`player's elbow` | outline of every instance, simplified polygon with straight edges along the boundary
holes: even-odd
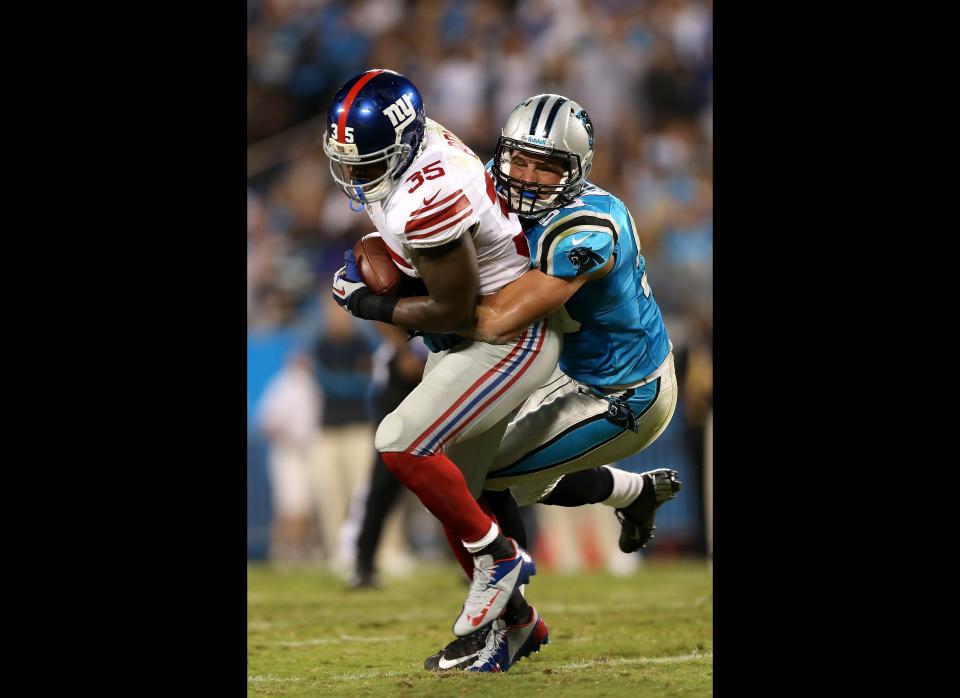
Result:
[[[434,299],[434,305],[436,316],[442,319],[443,330],[435,329],[437,331],[456,331],[474,324],[476,303],[470,299],[448,298],[446,299]]]

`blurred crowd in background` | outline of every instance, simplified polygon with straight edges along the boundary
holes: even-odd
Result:
[[[510,111],[525,98],[540,93],[560,93],[583,104],[594,122],[597,150],[590,179],[626,202],[637,225],[651,284],[673,342],[683,391],[673,425],[662,438],[672,450],[656,453],[653,445],[625,467],[641,469],[678,465],[652,459],[671,456],[688,463],[686,498],[696,498],[695,515],[673,539],[684,552],[706,553],[704,468],[705,435],[712,410],[712,153],[712,0],[247,0],[247,307],[250,354],[248,409],[254,462],[264,435],[255,418],[262,392],[292,352],[309,359],[318,394],[325,405],[316,418],[318,431],[343,408],[344,395],[367,399],[378,389],[369,358],[349,368],[349,381],[326,365],[318,349],[329,333],[329,286],[345,250],[372,228],[367,214],[350,211],[346,197],[334,186],[320,142],[332,93],[349,77],[372,67],[389,68],[410,78],[423,95],[427,115],[452,130],[486,162],[492,155],[500,129]],[[359,337],[371,358],[384,341],[370,324],[350,319],[344,332]]]

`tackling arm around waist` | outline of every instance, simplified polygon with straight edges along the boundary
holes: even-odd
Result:
[[[493,344],[502,344],[513,340],[529,326],[559,309],[584,283],[604,277],[614,265],[614,259],[612,255],[607,264],[591,273],[569,278],[552,276],[535,269],[531,269],[496,293],[479,297],[474,322],[471,327],[458,331],[460,335]]]

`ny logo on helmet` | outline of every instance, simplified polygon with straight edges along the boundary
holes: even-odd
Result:
[[[409,94],[405,94],[393,104],[392,104],[381,112],[388,117],[397,131],[401,131],[415,119],[416,114]]]

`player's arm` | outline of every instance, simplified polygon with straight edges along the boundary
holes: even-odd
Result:
[[[482,298],[473,327],[459,334],[490,343],[504,343],[512,340],[531,324],[549,315],[560,308],[586,283],[597,280],[609,273],[615,263],[616,231],[611,220],[608,230],[604,219],[594,216],[584,217],[580,211],[556,220],[550,227],[555,230],[563,225],[569,229],[561,237],[545,247],[541,245],[536,260],[537,269],[528,272],[496,294]],[[571,226],[579,218],[594,225]]]
[[[428,295],[402,298],[396,296],[373,294],[363,280],[352,251],[345,252],[345,265],[335,273],[332,290],[333,296],[339,305],[358,318],[386,323],[434,334],[449,334],[456,328],[469,325],[475,311],[479,281],[472,239],[466,236],[465,240],[457,240],[430,248],[420,259],[421,279],[427,288]]]
[[[393,324],[410,329],[440,333],[453,332],[472,323],[475,313],[479,283],[479,275],[471,230],[467,231],[456,239],[439,246],[420,249],[417,266],[429,295],[403,298],[398,301],[391,316]]]
[[[475,322],[471,328],[457,331],[463,336],[490,343],[502,344],[513,340],[534,322],[546,317],[564,305],[569,298],[587,282],[604,276],[612,267],[615,261],[612,255],[603,267],[592,272],[570,278],[552,276],[537,270],[531,270],[495,294],[481,297],[478,304]]]

